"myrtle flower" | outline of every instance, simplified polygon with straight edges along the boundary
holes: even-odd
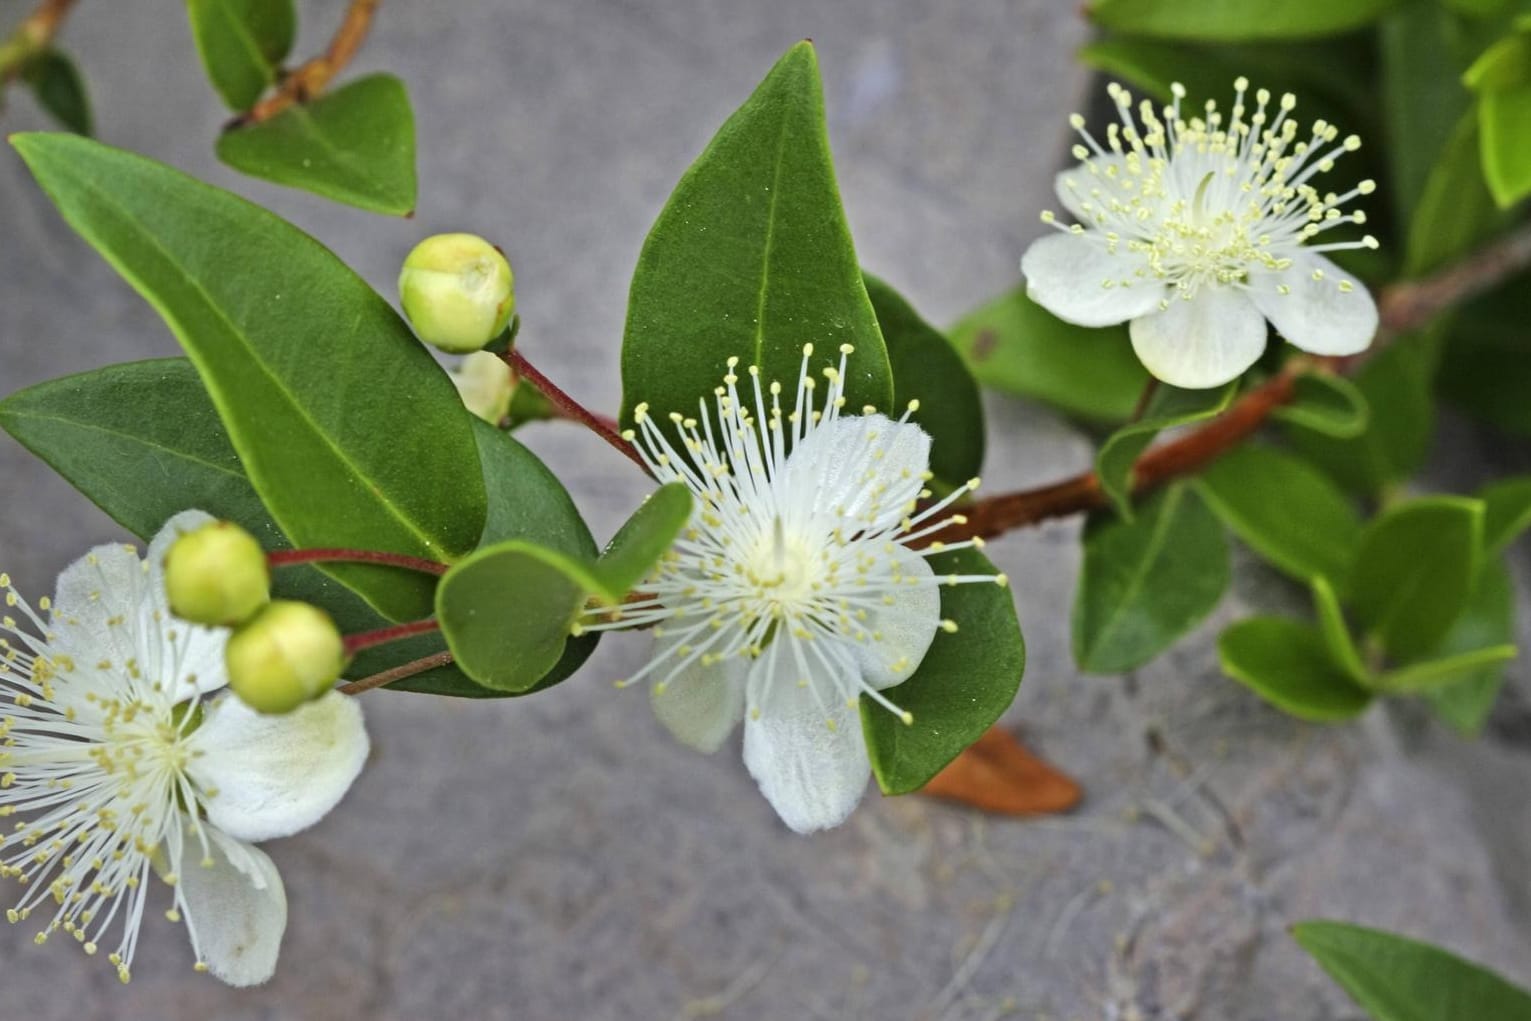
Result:
[[[456,371],[448,373],[466,407],[473,415],[497,427],[508,416],[515,383],[510,368],[498,354],[482,351],[467,354]]]
[[[128,980],[154,873],[169,886],[167,918],[184,923],[198,968],[238,987],[263,982],[273,973],[287,912],[284,888],[273,862],[250,842],[289,835],[312,825],[339,801],[361,769],[369,744],[356,701],[334,691],[286,716],[261,716],[226,692],[223,653],[229,631],[192,626],[168,614],[160,568],[170,544],[182,533],[213,519],[190,510],[166,523],[142,561],[132,546],[98,546],[59,575],[55,597],[32,609],[0,574],[9,614],[0,619],[0,697],[0,815],[19,820],[0,841],[0,875],[21,883],[21,897],[7,913],[10,922],[36,922],[39,945],[62,930],[92,955],[102,948],[124,982]]]
[[[654,712],[679,740],[705,752],[715,751],[743,717],[745,764],[786,825],[801,833],[837,825],[849,815],[865,788],[871,770],[857,706],[863,694],[909,723],[914,720],[881,692],[911,677],[939,631],[956,631],[955,622],[941,619],[939,586],[973,582],[1006,584],[1004,576],[936,575],[924,558],[932,553],[981,544],[981,540],[914,547],[960,516],[942,517],[951,503],[978,486],[977,478],[926,508],[930,437],[905,415],[896,422],[868,407],[856,416],[843,414],[847,346],[840,347],[839,369],[826,365],[827,395],[816,408],[811,345],[805,347],[792,411],[783,412],[781,384],[763,385],[758,367],[748,368],[747,398],[740,395],[735,357],[711,407],[702,400],[697,419],[673,414],[674,444],[642,404],[635,409],[636,431],[627,432],[658,481],[682,481],[696,498],[688,528],[641,588],[641,596],[612,615],[592,615],[583,630],[653,627],[657,647],[648,664],[618,686],[650,679]]]
[[[1173,86],[1174,102],[1159,113],[1144,99],[1134,119],[1131,94],[1113,83],[1108,90],[1121,120],[1107,129],[1105,146],[1089,133],[1077,113],[1070,121],[1084,141],[1073,148],[1082,165],[1058,175],[1055,191],[1077,224],[1065,227],[1048,211],[1041,218],[1064,233],[1034,242],[1020,264],[1033,299],[1066,322],[1099,327],[1129,321],[1133,348],[1151,375],[1186,389],[1219,386],[1237,377],[1258,359],[1265,347],[1267,318],[1290,343],[1315,354],[1341,356],[1365,350],[1376,331],[1379,316],[1371,296],[1322,252],[1377,246],[1376,238],[1310,244],[1333,227],[1366,222],[1363,211],[1343,212],[1344,204],[1375,189],[1368,179],[1343,194],[1321,192],[1313,180],[1361,144],[1354,134],[1338,141],[1338,129],[1320,119],[1303,140],[1292,114],[1296,98],[1284,94],[1271,117],[1271,93],[1259,89],[1252,114],[1245,105],[1248,79],[1240,78],[1228,120],[1209,100],[1202,116],[1182,116],[1183,87]]]

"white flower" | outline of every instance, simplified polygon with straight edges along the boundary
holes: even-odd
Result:
[[[185,922],[198,967],[238,987],[263,982],[274,969],[287,911],[283,885],[272,861],[249,842],[290,835],[313,824],[338,802],[359,772],[369,745],[356,701],[335,691],[285,717],[260,716],[230,694],[215,694],[226,682],[222,657],[228,631],[196,627],[169,616],[160,573],[164,556],[176,536],[213,519],[192,510],[171,519],[152,542],[145,561],[132,546],[99,546],[60,574],[55,598],[32,610],[0,574],[7,607],[23,616],[0,619],[0,662],[0,691],[10,704],[0,707],[0,815],[19,819],[0,841],[0,874],[22,883],[22,895],[7,917],[40,923],[39,944],[61,929],[91,953],[115,940],[107,956],[127,982],[154,872],[170,885],[168,918]]]
[[[1109,125],[1105,147],[1088,132],[1077,113],[1070,121],[1085,142],[1073,148],[1082,165],[1058,175],[1056,191],[1077,224],[1066,228],[1048,211],[1041,218],[1064,233],[1034,242],[1020,264],[1032,299],[1066,321],[1094,328],[1129,321],[1133,348],[1149,372],[1164,382],[1191,389],[1218,386],[1238,377],[1265,349],[1267,318],[1288,341],[1309,352],[1341,357],[1367,348],[1379,323],[1373,298],[1320,252],[1377,246],[1376,239],[1307,244],[1334,226],[1365,223],[1362,211],[1342,212],[1343,204],[1375,189],[1369,180],[1343,194],[1321,193],[1311,181],[1332,168],[1336,157],[1360,147],[1357,135],[1337,142],[1338,129],[1320,120],[1300,142],[1290,93],[1282,97],[1273,119],[1266,116],[1271,94],[1259,89],[1253,114],[1244,105],[1248,79],[1240,78],[1228,121],[1209,100],[1202,116],[1181,117],[1182,87],[1174,86],[1174,102],[1159,116],[1145,99],[1134,120],[1131,95],[1115,83],[1108,88],[1122,123]]]
[[[508,415],[515,384],[509,365],[498,354],[482,351],[467,354],[456,371],[448,373],[469,412],[496,427]]]
[[[753,400],[740,399],[735,357],[710,409],[703,400],[697,420],[671,414],[679,446],[666,437],[643,404],[634,409],[644,459],[660,482],[682,481],[697,499],[689,526],[633,601],[584,630],[653,626],[657,647],[649,663],[619,686],[650,678],[654,712],[679,740],[706,752],[715,751],[741,718],[745,718],[744,762],[786,825],[802,833],[833,826],[847,818],[866,786],[871,770],[857,706],[863,694],[911,722],[881,691],[907,679],[920,664],[938,630],[956,631],[955,622],[941,620],[939,585],[978,581],[1005,584],[1004,576],[934,575],[925,555],[980,544],[981,540],[910,548],[960,516],[937,521],[940,512],[979,484],[976,479],[922,511],[916,502],[928,497],[930,437],[905,416],[896,422],[867,407],[859,417],[842,416],[846,345],[838,366],[823,369],[829,388],[821,410],[815,410],[810,344],[805,350],[792,411],[784,414],[779,382],[763,389],[757,366],[748,369]]]

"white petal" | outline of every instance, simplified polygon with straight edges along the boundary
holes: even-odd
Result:
[[[1367,288],[1321,254],[1304,253],[1297,256],[1289,268],[1282,272],[1252,274],[1249,283],[1250,295],[1255,304],[1285,339],[1302,349],[1320,355],[1341,356],[1354,354],[1368,348],[1377,332],[1379,317],[1375,303]],[[1340,289],[1341,282],[1350,282],[1349,292]],[[1323,275],[1318,281],[1312,277],[1316,271]],[[1288,287],[1288,293],[1281,293],[1279,287]]]
[[[651,701],[655,715],[677,740],[704,753],[714,753],[743,716],[748,663],[743,658],[731,657],[722,662],[704,666],[697,662],[666,679],[662,670],[659,675],[664,681],[650,685]],[[655,656],[687,639],[667,635],[656,643]]]
[[[787,513],[795,506],[844,517],[861,525],[876,528],[896,523],[909,513],[909,505],[924,487],[932,438],[915,424],[897,422],[880,413],[842,418],[813,430],[793,451],[786,465],[786,490],[790,495]]]
[[[1107,253],[1104,242],[1073,234],[1055,233],[1034,242],[1022,258],[1021,269],[1027,280],[1028,296],[1061,319],[1083,326],[1098,327],[1117,324],[1141,315],[1157,307],[1167,288],[1155,279],[1137,279],[1133,273],[1134,265],[1126,255]]]
[[[847,819],[864,792],[871,771],[856,702],[844,694],[846,679],[819,678],[814,682],[823,699],[816,698],[813,689],[798,684],[802,672],[787,650],[767,650],[750,671],[750,702],[760,713],[749,712],[745,721],[744,763],[783,822],[796,832],[807,833],[835,826]],[[780,638],[771,645],[778,646],[791,639]]]
[[[179,537],[216,520],[205,511],[190,509],[176,514],[165,523],[150,542],[145,559],[149,566],[149,573],[155,583],[153,591],[157,594],[163,605],[163,565],[170,548]]]
[[[1085,208],[1086,203],[1096,208],[1109,204],[1112,198],[1123,198],[1123,189],[1114,182],[1125,165],[1125,157],[1114,154],[1092,158],[1055,176],[1055,191],[1061,203],[1073,217],[1087,227],[1096,221]]]
[[[938,586],[922,583],[934,573],[923,557],[899,546],[891,556],[903,578],[921,579],[922,584],[906,584],[895,594],[895,603],[867,609],[867,619],[859,623],[867,638],[850,646],[863,680],[880,690],[902,683],[915,671],[931,645],[940,623],[940,592]]]
[[[97,546],[65,568],[57,582],[49,623],[57,633],[56,645],[79,662],[82,674],[89,675],[99,661],[109,660],[118,665],[139,657],[138,626],[141,608],[149,599],[150,588],[143,563],[135,547],[119,544]]]
[[[1189,301],[1172,294],[1168,309],[1132,320],[1129,331],[1135,352],[1149,372],[1163,382],[1190,390],[1220,386],[1238,377],[1259,358],[1265,347],[1267,330],[1264,318],[1245,294],[1235,288],[1208,285],[1201,287]]]
[[[281,878],[270,858],[260,850],[221,833],[209,826],[201,827],[208,840],[208,865],[202,862],[200,837],[187,835],[177,883],[178,897],[187,928],[200,959],[213,975],[231,986],[242,987],[265,983],[274,972],[287,917],[287,904]]]
[[[332,691],[288,714],[275,716],[255,712],[234,696],[224,696],[211,703],[191,740],[198,756],[187,769],[192,779],[205,792],[214,792],[204,801],[208,818],[215,826],[242,840],[263,840],[290,835],[315,823],[339,802],[359,773],[368,754],[369,744],[359,705],[354,698]]]

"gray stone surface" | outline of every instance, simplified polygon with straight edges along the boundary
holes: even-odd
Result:
[[[1283,926],[1314,914],[1353,919],[1441,941],[1531,984],[1527,722],[1519,697],[1502,707],[1492,738],[1468,747],[1405,710],[1334,730],[1293,724],[1217,676],[1210,624],[1152,667],[1127,678],[1078,677],[1069,660],[1065,611],[1077,572],[1076,522],[1009,537],[992,548],[1014,581],[1032,661],[1010,723],[1088,787],[1088,804],[1074,816],[1035,822],[994,821],[925,800],[875,797],[842,830],[805,840],[779,826],[731,749],[709,760],[673,745],[651,719],[644,696],[605,685],[645,654],[643,637],[609,639],[581,677],[535,700],[484,705],[379,693],[366,698],[376,757],[346,802],[314,830],[270,848],[286,879],[293,912],[279,974],[267,988],[234,992],[192,972],[182,932],[151,917],[131,987],[65,946],[31,947],[28,932],[0,928],[4,1017],[158,1019],[398,1018],[615,1019],[721,1018],[1348,1021],[1359,1016],[1289,941]],[[1069,8],[1036,0],[784,0],[571,0],[565,3],[389,0],[360,65],[398,70],[410,83],[420,125],[422,201],[414,221],[387,220],[241,179],[214,163],[210,141],[224,114],[201,79],[179,8],[163,0],[85,3],[67,38],[89,72],[104,138],[168,161],[272,206],[327,242],[389,295],[398,260],[423,233],[468,227],[503,242],[516,265],[528,354],[583,399],[612,407],[626,283],[645,230],[680,171],[785,46],[805,35],[819,43],[843,192],[863,258],[940,323],[1012,282],[1084,77],[1069,57],[1086,32]],[[155,315],[62,225],[11,153],[0,156],[0,390],[112,361],[175,353]],[[88,543],[121,536],[110,522],[8,439],[0,439],[0,562],[34,595]],[[992,400],[991,488],[1043,481],[1087,463],[1089,442],[1046,412]],[[568,426],[528,431],[605,535],[644,488],[620,458]],[[1218,619],[1294,598],[1282,584],[1248,564]],[[305,3],[300,52],[320,46],[341,5]],[[20,97],[4,113],[5,129],[40,126],[40,115]],[[0,22],[20,16],[20,0],[0,0]]]

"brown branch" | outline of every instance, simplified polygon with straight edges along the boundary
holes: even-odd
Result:
[[[615,421],[590,411],[560,388],[527,361],[517,348],[512,347],[503,357],[517,378],[529,383],[553,405],[563,417],[584,425],[633,462],[647,474],[649,470],[631,443],[621,437]]]
[[[422,620],[393,625],[371,631],[347,635],[344,639],[344,646],[347,656],[353,656],[360,651],[380,645],[437,631],[441,628],[435,617]]]
[[[269,566],[276,568],[298,564],[334,563],[339,562],[373,564],[401,568],[439,576],[446,573],[448,566],[432,560],[387,552],[338,548],[313,548],[275,551],[267,555]]]
[[[32,58],[48,49],[76,0],[43,0],[40,4],[0,46],[0,81],[9,81],[18,75]]]
[[[1132,493],[1139,496],[1177,478],[1196,473],[1257,431],[1276,409],[1294,399],[1297,377],[1317,367],[1350,369],[1361,363],[1365,356],[1341,360],[1292,359],[1282,372],[1244,394],[1230,409],[1206,426],[1147,450],[1134,465]],[[1531,224],[1525,224],[1457,264],[1422,280],[1399,283],[1383,290],[1379,299],[1380,325],[1371,354],[1399,335],[1425,326],[1438,314],[1489,289],[1531,266]],[[1047,520],[1100,509],[1109,503],[1093,470],[1043,487],[998,495],[975,503],[963,511],[966,520],[930,537],[930,541],[955,541],[976,536],[988,538]]]
[[[353,59],[366,37],[381,0],[351,0],[340,26],[323,54],[308,61],[283,77],[274,93],[261,101],[230,124],[234,128],[269,120],[294,105],[307,102],[322,94],[334,76]]]
[[[454,660],[450,651],[443,651],[358,680],[341,685],[337,690],[344,694],[355,695],[444,666],[450,665]]]

